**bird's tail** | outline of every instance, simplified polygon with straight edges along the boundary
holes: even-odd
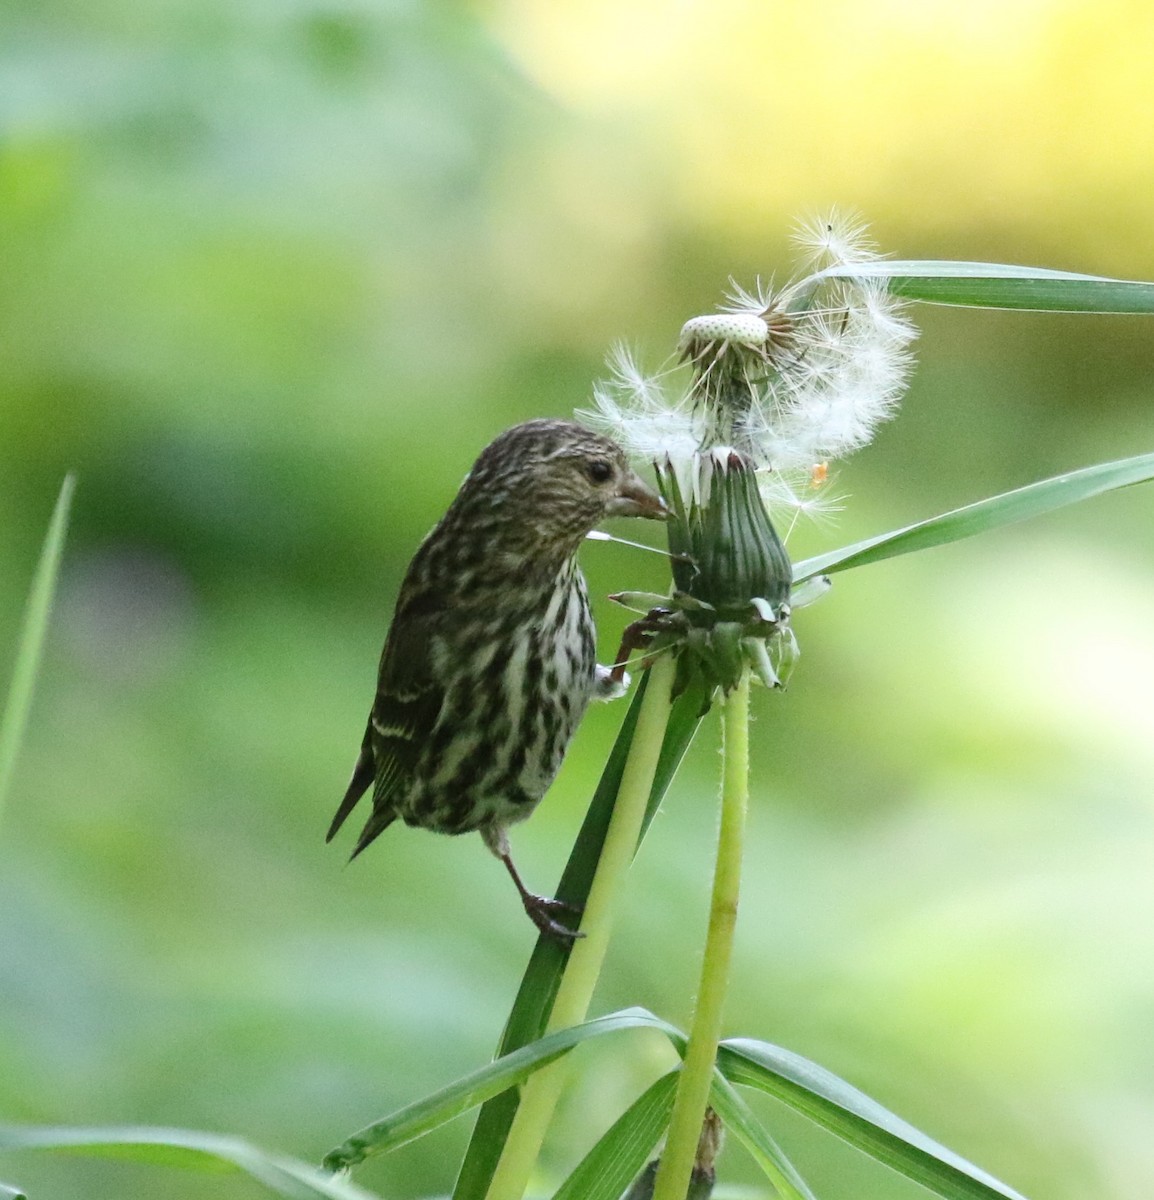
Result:
[[[326,836],[326,843],[332,840],[361,797],[374,781],[375,765],[371,742],[372,731],[370,722],[344,797],[334,817]]]
[[[387,809],[379,809],[374,812],[367,822],[361,833],[350,857],[350,862],[358,856],[373,840],[396,820],[397,815],[394,811]]]

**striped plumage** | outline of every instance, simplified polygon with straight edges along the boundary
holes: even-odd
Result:
[[[660,499],[633,473],[616,443],[570,422],[537,419],[505,431],[482,452],[445,515],[420,546],[403,581],[380,665],[377,691],[350,784],[328,832],[331,840],[362,795],[372,787],[372,810],[353,851],[354,858],[398,817],[408,824],[450,834],[479,831],[490,849],[506,864],[536,925],[557,935],[569,933],[549,915],[558,905],[525,890],[509,857],[506,827],[530,815],[554,778],[571,737],[596,687],[594,626],[576,553],[586,534],[606,515],[663,516]]]

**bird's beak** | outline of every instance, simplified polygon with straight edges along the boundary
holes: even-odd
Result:
[[[617,493],[610,501],[606,510],[608,516],[631,516],[662,520],[668,516],[668,509],[661,497],[634,472],[629,471]]]

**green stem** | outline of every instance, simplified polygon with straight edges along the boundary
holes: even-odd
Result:
[[[650,676],[600,859],[585,907],[581,928],[585,936],[574,944],[545,1033],[576,1025],[585,1019],[608,946],[615,903],[637,846],[669,717],[675,662],[671,655],[663,655],[650,670]],[[534,1074],[522,1088],[520,1103],[487,1195],[487,1200],[522,1200],[566,1077],[567,1056]]]
[[[725,702],[723,727],[724,751],[721,819],[707,939],[704,952],[697,1004],[666,1144],[658,1170],[653,1200],[685,1200],[711,1087],[728,986],[739,895],[743,840],[748,794],[748,736],[750,669],[743,667],[738,683]]]

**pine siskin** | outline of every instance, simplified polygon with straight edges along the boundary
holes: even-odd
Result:
[[[530,815],[555,777],[570,739],[590,699],[612,688],[607,669],[596,666],[594,624],[576,555],[583,538],[606,516],[664,517],[664,503],[630,468],[617,443],[566,420],[533,420],[507,430],[481,453],[447,512],[420,546],[404,578],[380,664],[377,691],[350,784],[327,834],[330,841],[371,784],[373,809],[352,853],[354,858],[399,817],[407,824],[453,835],[476,830],[510,873],[529,916],[541,930],[562,938],[575,936],[552,915],[568,906],[527,891],[511,860],[506,827]]]

